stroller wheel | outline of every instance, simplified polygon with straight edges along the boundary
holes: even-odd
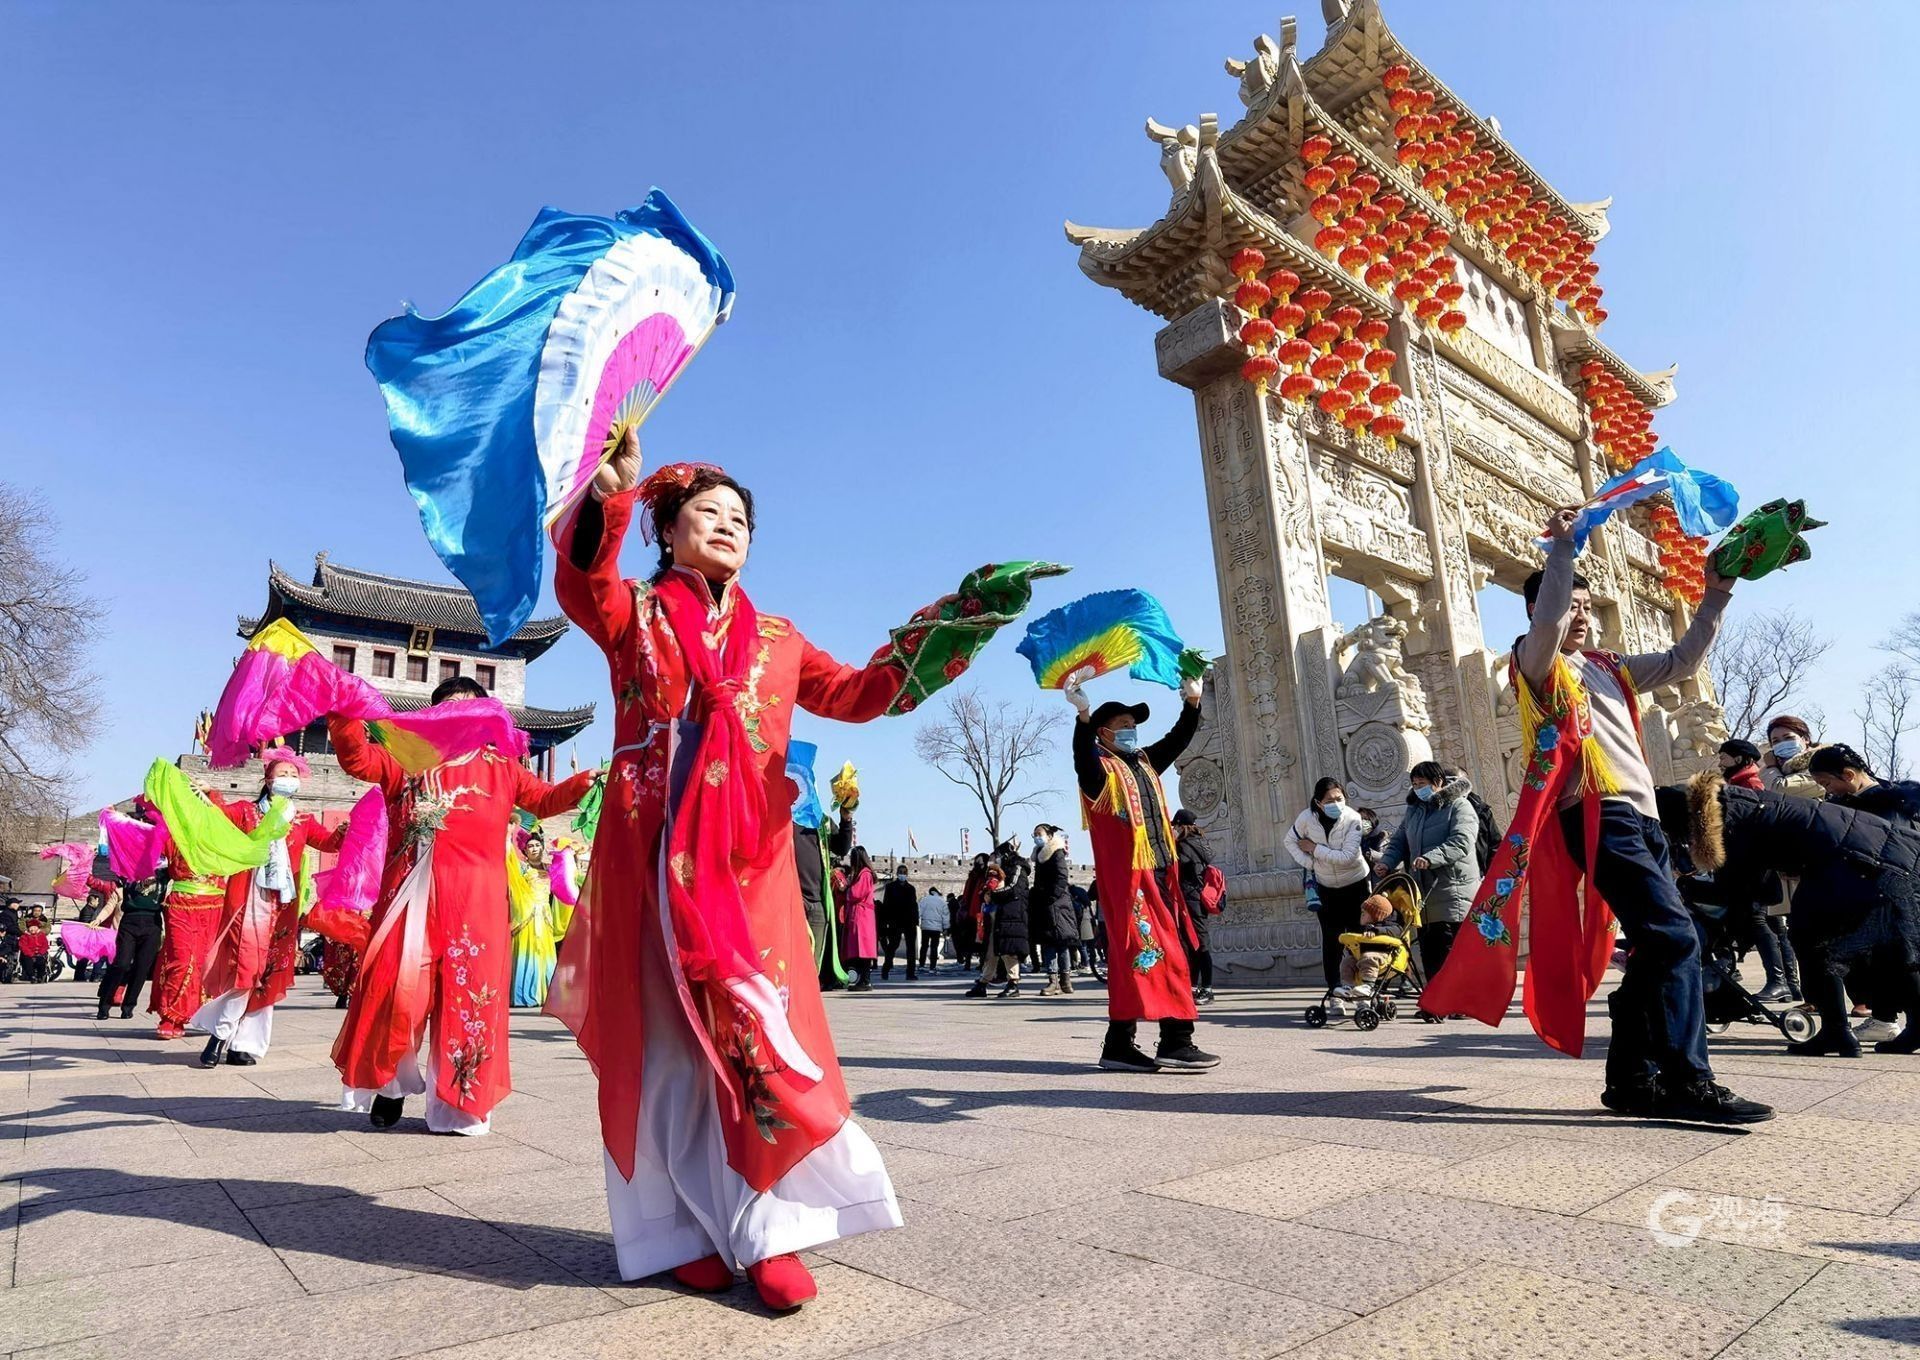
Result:
[[[1392,999],[1387,999],[1382,1002],[1380,1010],[1382,1018],[1393,1021],[1397,1014],[1397,1002]]]
[[[1790,1008],[1783,1013],[1779,1023],[1785,1037],[1794,1043],[1803,1043],[1811,1039],[1817,1031],[1814,1014],[1798,1008]]]
[[[1307,1008],[1303,1017],[1306,1024],[1309,1028],[1321,1028],[1326,1026],[1328,1017],[1326,1008],[1321,1005],[1315,1005]]]
[[[1376,1029],[1380,1022],[1380,1013],[1368,1007],[1356,1010],[1353,1018],[1356,1029],[1364,1032]]]
[[[1719,1035],[1726,1033],[1731,1027],[1731,1021],[1709,1022],[1705,1027],[1708,1034]]]

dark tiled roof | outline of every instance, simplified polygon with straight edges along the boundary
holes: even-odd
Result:
[[[434,584],[338,566],[318,555],[312,583],[304,582],[270,561],[270,598],[332,613],[410,625],[423,625],[484,639],[487,633],[471,595],[459,586]],[[562,616],[530,620],[509,641],[537,645],[541,651],[568,630],[569,622]],[[278,612],[270,606],[268,614],[256,619],[241,618],[241,630],[246,636]]]
[[[594,718],[595,706],[590,703],[573,709],[557,710],[509,704],[508,708],[520,730],[532,733],[584,729]],[[428,696],[405,694],[391,694],[386,697],[396,712],[414,712],[426,707],[429,702]]]

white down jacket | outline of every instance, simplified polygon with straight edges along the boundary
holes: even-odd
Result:
[[[1335,888],[1349,886],[1367,879],[1370,872],[1362,847],[1364,828],[1362,819],[1352,808],[1343,804],[1340,817],[1330,828],[1317,810],[1309,806],[1297,818],[1287,839],[1287,848],[1297,863],[1304,869],[1312,872],[1318,885]],[[1300,847],[1298,837],[1312,841],[1314,847],[1311,855]]]

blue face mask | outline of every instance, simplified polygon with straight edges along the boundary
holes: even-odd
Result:
[[[1416,798],[1423,802],[1430,802],[1435,795],[1436,791],[1432,785],[1413,786],[1413,792]]]
[[[1771,748],[1772,753],[1780,760],[1789,760],[1799,755],[1803,749],[1802,743],[1796,739],[1774,744]]]
[[[1138,751],[1139,736],[1137,728],[1116,729],[1113,734],[1113,743],[1117,750],[1129,753]]]

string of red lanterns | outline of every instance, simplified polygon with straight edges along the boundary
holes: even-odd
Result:
[[[1674,507],[1664,497],[1650,502],[1650,519],[1665,584],[1670,591],[1686,603],[1697,606],[1703,597],[1705,589],[1705,567],[1711,550],[1707,538],[1689,536],[1681,525]]]
[[[1598,360],[1589,360],[1579,368],[1583,396],[1590,412],[1591,438],[1615,472],[1624,472],[1657,450],[1660,441],[1652,429],[1652,410],[1618,377]],[[1650,500],[1650,520],[1665,585],[1679,598],[1690,604],[1698,604],[1705,590],[1704,569],[1709,552],[1707,539],[1690,536],[1684,530],[1670,501],[1663,496]]]
[[[1313,399],[1321,410],[1357,436],[1371,433],[1392,449],[1407,426],[1393,409],[1404,393],[1389,379],[1397,356],[1382,345],[1390,329],[1387,321],[1348,303],[1335,308],[1332,293],[1316,285],[1307,287],[1294,271],[1282,267],[1260,278],[1267,262],[1264,253],[1250,246],[1235,253],[1229,267],[1240,281],[1233,293],[1234,305],[1245,315],[1238,334],[1250,353],[1240,372],[1264,394],[1277,375],[1281,399],[1299,406]]]
[[[1398,163],[1411,175],[1417,175],[1424,190],[1445,205],[1465,227],[1476,232],[1544,290],[1595,327],[1606,319],[1592,244],[1546,204],[1534,201],[1532,188],[1514,170],[1497,170],[1495,152],[1476,148],[1477,135],[1471,127],[1461,128],[1462,111],[1441,103],[1433,91],[1414,85],[1409,66],[1397,63],[1381,73],[1396,120],[1394,124]]]
[[[1455,307],[1466,290],[1455,278],[1456,262],[1447,252],[1452,235],[1422,211],[1409,212],[1406,198],[1385,188],[1379,176],[1361,168],[1357,158],[1347,153],[1336,155],[1333,140],[1320,134],[1304,139],[1299,152],[1307,167],[1303,179],[1313,197],[1308,210],[1321,225],[1312,242],[1317,250],[1375,293],[1400,300],[1414,320],[1452,336],[1467,325],[1467,317]]]

